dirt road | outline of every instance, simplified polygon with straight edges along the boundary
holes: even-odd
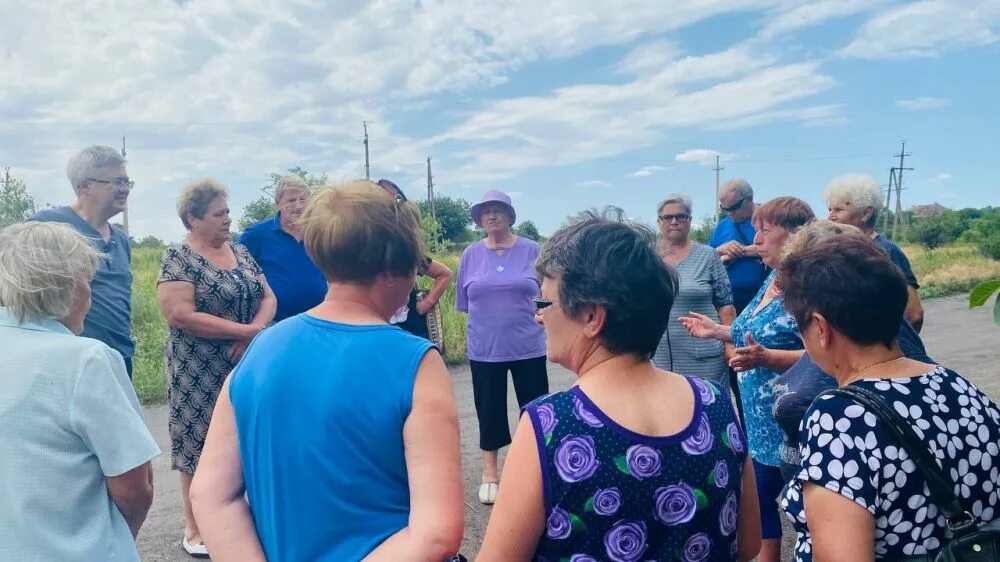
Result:
[[[925,302],[927,320],[922,335],[929,353],[935,360],[958,371],[989,392],[994,399],[1000,401],[1000,328],[991,322],[991,307],[969,311],[964,297],[954,296]],[[169,470],[169,441],[167,433],[167,413],[165,405],[147,408],[147,420],[164,454],[154,460],[156,487],[154,504],[139,537],[139,549],[143,560],[151,562],[164,561],[179,562],[190,560],[180,547],[183,526],[177,475]],[[452,370],[454,386],[459,406],[466,488],[466,529],[462,552],[471,558],[478,549],[489,515],[489,508],[478,503],[476,496],[479,482],[479,458],[477,426],[473,407],[471,381],[467,367],[459,367]],[[572,384],[574,375],[553,364],[550,368],[550,384],[552,389],[564,389]],[[511,391],[508,401],[512,429],[516,421],[516,402]]]

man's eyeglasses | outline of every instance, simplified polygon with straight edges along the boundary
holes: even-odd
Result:
[[[732,205],[728,207],[725,206],[720,203],[720,210],[724,212],[729,213],[734,212],[742,207],[745,202],[745,199],[740,199]]]
[[[669,214],[667,215],[659,215],[658,218],[661,222],[668,223],[675,221],[680,222],[684,222],[691,219],[691,215],[687,214]]]
[[[553,301],[539,298],[535,298],[534,301],[535,309],[536,313],[541,313],[545,309],[557,303]]]
[[[114,185],[115,187],[132,189],[134,186],[134,181],[127,177],[119,177],[112,180],[105,180],[89,177],[85,177],[84,179],[91,182],[108,185]]]

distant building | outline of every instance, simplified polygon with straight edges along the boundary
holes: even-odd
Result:
[[[935,202],[932,204],[912,206],[909,210],[916,217],[925,217],[934,216],[948,210],[947,208]]]

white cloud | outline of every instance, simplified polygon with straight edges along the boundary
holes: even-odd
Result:
[[[649,165],[645,166],[638,170],[627,175],[630,177],[638,178],[651,176],[658,172],[666,170],[667,168],[663,166],[655,165]]]
[[[920,97],[915,99],[899,100],[894,103],[898,107],[910,110],[928,110],[946,107],[950,105],[950,100],[942,98],[926,97]]]
[[[923,0],[908,3],[885,10],[866,23],[855,38],[841,52],[843,56],[870,59],[888,59],[935,56],[945,51],[959,48],[992,44],[1000,40],[1000,3],[995,0]]]
[[[696,163],[702,166],[709,166],[715,164],[717,155],[722,160],[732,160],[735,155],[722,153],[718,151],[710,149],[689,149],[676,155],[675,160],[679,162],[683,162]]]
[[[600,189],[612,187],[612,183],[602,180],[586,180],[575,183],[575,187],[583,189]]]
[[[948,173],[941,173],[937,175],[928,179],[928,182],[932,183],[936,183],[946,181],[951,179],[952,175]]]
[[[780,13],[766,24],[759,34],[762,38],[767,39],[817,25],[831,19],[845,17],[873,10],[885,4],[886,0],[822,0],[798,5]]]

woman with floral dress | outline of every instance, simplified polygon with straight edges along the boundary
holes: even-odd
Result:
[[[677,288],[677,276],[657,255],[652,231],[621,221],[593,217],[561,229],[548,241],[535,265],[543,284],[536,314],[547,334],[547,357],[579,375],[576,387],[539,398],[526,407],[508,455],[497,498],[478,561],[551,560],[631,562],[649,560],[684,560],[690,562],[752,559],[759,550],[760,534],[754,479],[735,409],[714,383],[657,369],[650,361],[666,325]]]
[[[755,471],[761,514],[763,544],[760,556],[761,562],[779,562],[782,530],[777,501],[785,482],[780,470],[781,462],[779,452],[784,441],[782,430],[774,417],[774,381],[803,356],[801,339],[794,317],[785,310],[783,295],[776,281],[776,270],[770,274],[758,293],[730,327],[719,324],[696,312],[679,319],[694,337],[711,338],[739,345],[730,361],[730,367],[739,373],[738,379],[743,406],[750,453]],[[781,197],[759,206],[752,218],[757,231],[754,241],[764,265],[777,269],[784,244],[792,233],[815,218],[808,204],[794,197]]]

